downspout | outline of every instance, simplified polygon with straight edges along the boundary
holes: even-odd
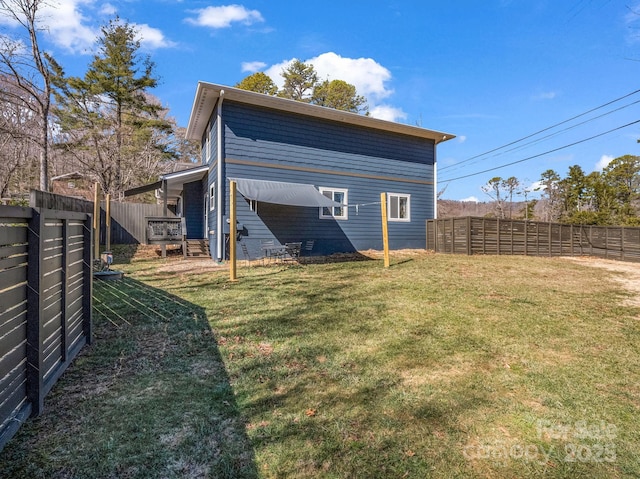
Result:
[[[220,90],[217,108],[217,117],[216,121],[217,129],[217,175],[216,198],[217,224],[216,228],[217,242],[217,261],[220,262],[224,259],[224,224],[223,219],[224,193],[224,180],[225,172],[223,154],[223,137],[222,114],[222,105],[224,97],[224,90]]]
[[[438,219],[438,196],[437,173],[437,147],[439,143],[447,140],[447,135],[443,135],[442,139],[440,141],[436,140],[434,143],[434,151],[433,174],[434,198],[433,219]]]
[[[433,174],[433,178],[434,196],[433,219],[437,219],[438,215],[438,198],[437,175],[437,142],[434,145],[434,151]]]

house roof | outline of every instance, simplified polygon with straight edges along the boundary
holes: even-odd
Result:
[[[162,188],[165,181],[167,185],[167,193],[169,198],[175,198],[179,196],[185,183],[201,180],[208,171],[208,165],[202,165],[200,166],[161,175],[159,181],[130,189],[124,192],[124,197],[133,196],[142,193]]]
[[[455,138],[455,135],[414,126],[378,119],[372,117],[292,100],[201,81],[198,85],[186,133],[186,139],[200,140],[203,134],[216,103],[222,92],[224,99],[292,113],[374,129],[434,140],[435,144]]]

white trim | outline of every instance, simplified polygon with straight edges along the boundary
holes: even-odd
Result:
[[[411,222],[411,195],[402,193],[387,193],[387,211],[388,221],[395,222],[404,222],[406,223]],[[401,218],[399,208],[400,202],[400,198],[407,198],[407,204],[406,208],[407,216],[406,218]],[[392,197],[398,198],[398,212],[397,210],[398,217],[392,217],[392,213],[393,213],[391,205]]]
[[[348,220],[348,189],[331,187],[318,187],[319,192],[325,196],[329,197],[323,193],[327,192],[331,192],[332,196],[329,198],[336,202],[334,193],[343,193],[343,198],[341,202],[343,205],[341,208],[343,214],[338,216],[334,215],[334,209],[339,207],[332,207],[331,214],[325,214],[325,210],[330,209],[326,207],[319,207],[319,219]]]
[[[222,104],[225,97],[225,90],[220,90],[217,110],[216,115],[217,127],[216,131],[217,137],[217,177],[217,215],[216,219],[217,223],[216,234],[217,234],[216,245],[217,260],[220,262],[224,259],[225,253],[223,216],[224,198],[223,192],[225,191],[224,186],[224,178],[225,172],[223,154],[223,147],[222,108]]]
[[[434,150],[433,174],[433,186],[434,190],[433,195],[433,215],[434,219],[438,219],[438,196],[437,173],[437,153],[435,148]]]

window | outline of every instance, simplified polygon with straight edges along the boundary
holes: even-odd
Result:
[[[215,186],[216,185],[212,184],[208,187],[210,188],[209,195],[209,210],[211,211],[215,210],[216,199],[215,194]]]
[[[319,190],[324,196],[344,205],[339,207],[324,207],[320,208],[320,218],[344,219],[344,220],[348,219],[348,210],[346,206],[347,202],[347,189],[325,188],[319,188]]]
[[[388,221],[410,222],[410,195],[402,194],[388,193]]]
[[[249,206],[251,211],[255,213],[258,213],[258,202],[259,201],[251,199],[253,200],[249,200]]]
[[[205,136],[206,134],[205,145],[205,161],[202,163],[209,163],[209,162],[211,158],[211,124],[210,122],[207,126]]]

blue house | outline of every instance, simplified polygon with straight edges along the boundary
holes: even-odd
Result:
[[[246,246],[251,255],[259,256],[262,240],[273,240],[277,243],[315,241],[311,254],[318,255],[382,248],[380,193],[387,193],[390,249],[426,248],[426,220],[436,217],[436,144],[455,137],[449,134],[210,83],[199,82],[187,130],[187,138],[201,141],[202,165],[195,168],[162,176],[165,199],[175,201],[178,215],[185,217],[188,240],[208,240],[211,257],[219,261],[227,258],[229,237],[234,237]],[[238,186],[237,223],[234,228],[229,225],[229,180],[236,180]]]

